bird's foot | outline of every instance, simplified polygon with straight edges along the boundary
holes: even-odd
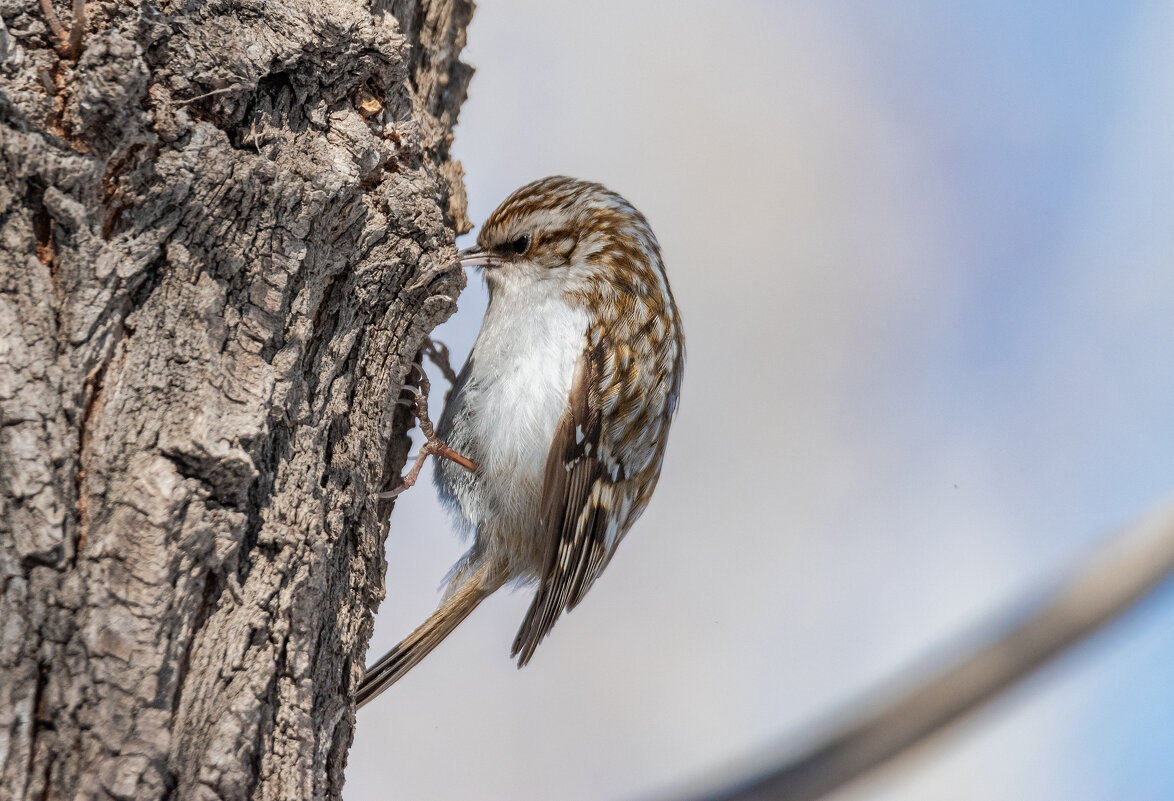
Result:
[[[414,485],[428,456],[433,455],[450,460],[474,473],[479,468],[475,462],[449,446],[437,437],[428,410],[428,397],[430,390],[430,383],[420,363],[413,363],[411,368],[418,373],[418,387],[405,386],[415,397],[402,399],[396,402],[411,404],[420,429],[425,437],[425,442],[407,474],[402,477],[400,485],[391,491],[381,493],[377,496],[384,499],[395,498]],[[442,345],[445,361],[447,366],[447,349]]]
[[[433,362],[450,385],[456,385],[457,375],[451,364],[449,350],[445,344],[429,337],[420,351]]]

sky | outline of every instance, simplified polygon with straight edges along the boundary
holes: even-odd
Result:
[[[511,190],[541,175],[566,174],[604,182],[642,209],[658,235],[685,326],[689,353],[681,404],[657,494],[583,604],[561,620],[523,672],[507,654],[530,594],[498,592],[407,677],[361,711],[347,770],[346,798],[608,801],[685,798],[792,749],[853,701],[940,662],[964,633],[1050,586],[1111,532],[1174,493],[1174,63],[1174,6],[1164,1],[1060,4],[807,1],[672,2],[484,0],[472,22],[465,59],[477,68],[453,146],[464,165],[472,220],[480,223]],[[1038,801],[1144,801],[1174,798],[1174,588],[1164,588],[1119,622],[925,748],[834,796],[839,801],[1029,798]],[[435,608],[442,579],[464,549],[427,481],[398,500],[387,543],[387,590],[369,655],[375,660]],[[473,273],[455,316],[436,333],[460,360],[474,341],[487,296]]]

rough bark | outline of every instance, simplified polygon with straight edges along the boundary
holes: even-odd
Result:
[[[375,496],[395,482],[407,451],[408,414],[395,404],[425,335],[451,313],[464,277],[455,265],[454,232],[467,227],[459,166],[448,159],[451,131],[471,71],[458,61],[471,0],[412,0],[373,7],[361,0],[202,0],[143,3],[90,1],[80,48],[72,52],[53,32],[40,0],[0,0],[0,590],[0,799],[140,798],[259,799],[339,798],[354,719],[350,690],[358,680],[382,585],[389,506]],[[65,0],[52,0],[61,28],[69,33],[74,8]]]

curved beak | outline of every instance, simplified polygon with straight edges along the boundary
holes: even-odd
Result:
[[[462,267],[478,267],[489,268],[501,266],[505,261],[499,257],[482,250],[476,246],[468,248],[464,249],[459,252],[459,261]]]

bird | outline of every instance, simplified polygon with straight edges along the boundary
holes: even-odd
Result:
[[[536,585],[535,594],[510,650],[519,667],[526,665],[560,616],[580,603],[614,555],[618,545],[648,505],[661,473],[670,426],[678,407],[685,357],[683,329],[657,240],[646,218],[627,200],[600,184],[556,175],[528,184],[509,195],[485,222],[474,246],[459,253],[461,265],[481,268],[489,293],[488,307],[470,355],[457,376],[435,432],[420,419],[427,441],[405,484],[412,484],[426,455],[440,455],[434,474],[439,496],[473,544],[452,569],[443,601],[428,619],[366,671],[354,696],[360,708],[418,664],[487,597],[506,584]]]

